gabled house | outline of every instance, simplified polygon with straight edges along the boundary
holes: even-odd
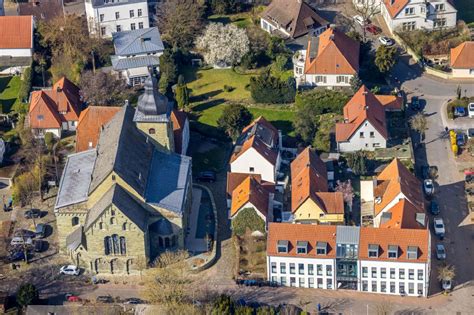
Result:
[[[342,192],[328,192],[328,186],[327,171],[325,163],[308,147],[297,156],[291,164],[291,210],[293,214],[295,222],[302,223],[331,224],[344,224],[344,204]]]
[[[349,152],[361,150],[367,150],[372,151],[378,148],[385,148],[388,140],[388,133],[384,107],[377,97],[366,87],[362,86],[349,101],[344,107],[344,122],[336,124],[336,137],[337,147],[340,152]]]
[[[317,36],[329,27],[329,22],[323,18],[309,5],[303,0],[273,0],[267,8],[261,13],[260,25],[262,29],[271,34],[286,38],[297,38],[307,34],[314,36]]]
[[[422,29],[433,30],[451,28],[456,26],[457,20],[457,11],[452,0],[382,0],[381,5],[381,14],[384,18],[391,32],[400,31],[411,31],[417,29]]]
[[[274,183],[276,182],[277,175],[281,161],[280,151],[282,146],[280,132],[272,125],[262,117],[259,117],[250,125],[243,129],[242,134],[237,141],[232,155],[230,159],[230,171],[233,173],[242,173],[259,174],[262,180]]]
[[[26,67],[31,66],[34,47],[34,42],[33,37],[35,24],[34,23],[33,16],[0,16],[0,75],[9,75],[22,73]]]
[[[342,32],[333,28],[329,28],[318,37],[311,37],[308,43],[307,49],[298,51],[293,60],[294,66],[294,75],[298,86],[350,87],[350,81],[359,71],[359,56],[360,46],[358,42],[350,38]]]
[[[45,133],[49,132],[53,133],[55,137],[60,138],[63,131],[75,131],[83,105],[79,92],[79,87],[64,77],[56,82],[51,89],[46,89],[32,92],[28,117],[29,125],[33,133],[37,137],[44,137]]]
[[[450,65],[452,69],[452,74],[453,78],[474,78],[474,41],[467,41],[450,50]]]
[[[115,55],[111,56],[112,67],[115,72],[131,86],[143,84],[149,73],[150,69],[153,71],[159,71],[159,56],[164,52],[164,46],[157,26],[152,28],[138,29],[113,33],[112,36],[115,51]]]

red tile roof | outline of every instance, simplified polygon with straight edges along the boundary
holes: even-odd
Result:
[[[407,229],[425,229],[427,225],[427,218],[425,215],[422,225],[417,220],[417,214],[423,214],[425,213],[424,209],[416,208],[412,203],[405,199],[401,199],[400,201],[393,206],[387,211],[391,216],[391,218],[385,222],[381,221],[379,227],[384,228]]]
[[[263,157],[273,165],[275,165],[278,157],[278,152],[275,150],[270,148],[261,140],[254,135],[245,141],[239,150],[235,150],[231,157],[230,161],[231,163],[238,159],[241,156],[248,150],[252,148],[254,149]]]
[[[228,197],[231,197],[233,192],[236,188],[238,186],[249,176],[254,178],[259,182],[261,182],[261,176],[260,174],[256,174],[238,173],[228,172],[227,175],[227,181],[226,190]]]
[[[308,43],[305,64],[305,74],[344,74],[351,75],[356,74],[359,70],[359,56],[360,46],[358,42],[350,38],[340,31],[330,28],[329,28],[319,36],[318,47],[312,47],[311,40]],[[312,54],[312,50],[316,51],[317,54]]]
[[[29,16],[0,16],[0,49],[33,49],[33,18],[30,14]]]
[[[401,110],[403,106],[403,98],[398,96],[390,95],[375,95],[376,98],[381,104],[385,110]]]
[[[184,129],[187,118],[187,114],[183,111],[178,110],[174,109],[171,114],[171,118],[173,125],[174,142],[175,148],[175,152],[179,154],[182,154],[181,150],[182,148],[183,134],[183,129]]]
[[[267,217],[268,213],[269,201],[269,194],[268,190],[263,187],[254,177],[248,176],[242,183],[235,188],[232,194],[231,215],[232,217],[236,215],[239,210],[248,203],[251,203],[256,209],[258,211],[266,217]]]
[[[81,112],[78,123],[76,131],[76,152],[84,151],[90,149],[89,143],[92,143],[92,148],[96,147],[100,134],[102,126],[108,123],[113,117],[122,107],[98,106],[89,106],[88,108]]]
[[[453,68],[465,69],[469,69],[474,68],[474,41],[467,41],[454,48],[451,49],[450,54],[450,66]]]
[[[279,133],[277,129],[269,122],[262,116],[257,117],[251,124],[247,126],[242,130],[242,134],[255,135],[268,145],[270,146],[274,146],[278,145],[279,139]]]
[[[348,141],[365,121],[369,121],[374,128],[386,139],[388,138],[388,134],[384,108],[374,94],[368,90],[366,86],[362,86],[349,101],[344,108],[344,115],[345,123],[336,123],[336,141],[339,142]]]
[[[396,17],[405,7],[410,1],[411,0],[384,0],[384,4],[386,7],[392,19]]]

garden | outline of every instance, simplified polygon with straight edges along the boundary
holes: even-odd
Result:
[[[11,77],[10,76],[6,77],[0,77],[0,113],[5,114],[10,112],[14,108],[20,104],[20,101],[18,97],[21,85],[21,79],[19,76],[15,76]]]

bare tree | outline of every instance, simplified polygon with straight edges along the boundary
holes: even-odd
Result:
[[[392,313],[393,309],[393,304],[388,300],[383,300],[375,305],[375,310],[377,315],[388,315]]]
[[[409,122],[412,129],[416,131],[420,134],[420,142],[422,142],[424,137],[424,134],[427,129],[427,121],[425,115],[422,113],[418,113],[411,117]]]
[[[370,21],[375,15],[380,13],[380,5],[376,2],[379,2],[376,0],[362,0],[362,2],[361,3],[355,4],[355,11],[363,18],[362,29],[363,38],[363,42],[366,42],[366,31],[367,21]]]
[[[448,280],[453,280],[455,276],[455,267],[451,265],[443,265],[445,266],[440,266],[438,269],[438,275],[437,277],[439,281]]]
[[[354,196],[354,193],[350,178],[346,181],[342,182],[338,180],[336,186],[335,191],[340,192],[343,194],[343,198],[347,205],[352,209],[352,205]]]

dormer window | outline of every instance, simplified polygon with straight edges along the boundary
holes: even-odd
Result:
[[[327,253],[327,242],[317,242],[316,247],[316,253],[319,255],[326,255]]]
[[[306,241],[297,241],[297,254],[307,254],[308,244],[308,242]]]
[[[388,248],[388,258],[395,259],[399,258],[398,257],[398,246],[396,245],[389,245]]]
[[[411,260],[416,260],[418,257],[418,247],[414,246],[408,246],[407,251],[407,258]]]
[[[375,244],[369,244],[368,251],[368,257],[371,258],[377,258],[379,255],[379,245]]]
[[[280,253],[288,253],[288,246],[289,242],[286,240],[279,240],[277,244],[277,252]]]

